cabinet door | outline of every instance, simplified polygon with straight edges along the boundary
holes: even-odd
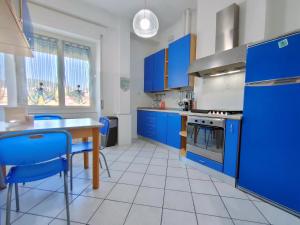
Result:
[[[147,111],[145,111],[144,119],[143,124],[144,136],[150,139],[155,139],[156,137],[156,117],[155,112]]]
[[[156,129],[157,131],[156,136],[157,134],[156,140],[161,143],[166,144],[167,144],[167,118],[168,114],[167,113],[163,113],[159,112],[157,113],[156,122]]]
[[[181,117],[179,114],[173,113],[168,113],[167,120],[167,145],[180,149],[181,145],[181,139],[179,133],[181,130]]]
[[[300,196],[299,192],[300,188],[300,162],[299,164],[300,154],[299,128],[300,120],[300,103],[299,98],[300,88],[300,84],[293,84],[291,85],[278,85],[267,87],[246,87],[245,91],[242,132],[239,171],[239,176],[238,185],[256,194],[300,213]]]
[[[151,92],[152,90],[152,77],[154,69],[153,70],[154,58],[152,55],[147,57],[144,60],[144,92]]]
[[[253,82],[257,81],[275,79],[282,78],[295,77],[300,75],[300,53],[300,33],[281,38],[265,43],[260,44],[249,48],[247,53],[246,78],[246,82]]]
[[[146,126],[146,119],[145,114],[146,116],[146,111],[138,110],[137,121],[137,129],[138,135],[143,136],[145,137],[145,133],[146,129],[145,124]]]
[[[190,64],[190,56],[191,40],[191,36],[190,34],[186,36],[185,36],[174,42],[169,45],[168,56],[169,60],[168,63],[168,87],[170,88],[174,88],[185,87],[189,86],[189,83],[188,68]]]
[[[230,176],[235,177],[236,177],[237,171],[238,148],[239,146],[239,129],[240,121],[236,120],[227,120],[226,122],[225,145],[224,167],[224,173]]]
[[[164,91],[164,75],[165,57],[165,51],[164,49],[154,54],[154,71],[152,83],[152,87],[154,92]]]
[[[141,131],[142,127],[141,128],[142,123],[141,125],[142,117],[141,119],[142,115],[142,111],[138,110],[137,113],[137,134],[140,135],[141,135]]]

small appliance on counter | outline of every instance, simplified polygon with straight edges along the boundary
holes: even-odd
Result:
[[[161,109],[165,109],[166,108],[165,101],[163,100],[161,100],[159,104],[159,108]]]
[[[194,93],[192,91],[188,90],[189,91],[181,91],[179,97],[180,98],[178,102],[178,104],[182,109],[184,111],[190,111],[192,108],[194,104],[193,103],[193,99]]]

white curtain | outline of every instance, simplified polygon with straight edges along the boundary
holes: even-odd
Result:
[[[90,106],[90,48],[88,47],[68,42],[64,42],[64,63],[65,95],[65,102],[66,106]]]
[[[30,44],[33,51],[34,58],[30,58],[26,57],[25,61],[26,79],[28,101],[28,105],[59,105],[58,90],[58,62],[57,58],[58,42],[56,39],[43,36],[39,35],[34,35],[30,40]]]
[[[7,88],[5,74],[5,55],[2,53],[0,53],[0,105],[7,105]]]

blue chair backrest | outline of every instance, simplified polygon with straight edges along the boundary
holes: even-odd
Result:
[[[108,136],[109,131],[110,127],[110,123],[108,117],[100,117],[99,122],[103,124],[104,125],[100,130],[101,135],[106,136]]]
[[[34,118],[34,120],[60,120],[64,118],[58,115],[35,115]]]
[[[66,154],[68,156],[70,152],[71,144],[71,135],[66,131],[59,130],[55,131],[33,131],[17,132],[9,134],[5,134],[0,136],[0,165],[29,165],[42,162],[51,160],[62,156]]]

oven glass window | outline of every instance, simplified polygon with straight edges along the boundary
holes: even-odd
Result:
[[[220,127],[207,126],[198,124],[188,124],[187,133],[188,131],[188,138],[187,140],[188,144],[193,146],[193,152],[200,155],[218,162],[223,163],[224,145],[224,128]]]

